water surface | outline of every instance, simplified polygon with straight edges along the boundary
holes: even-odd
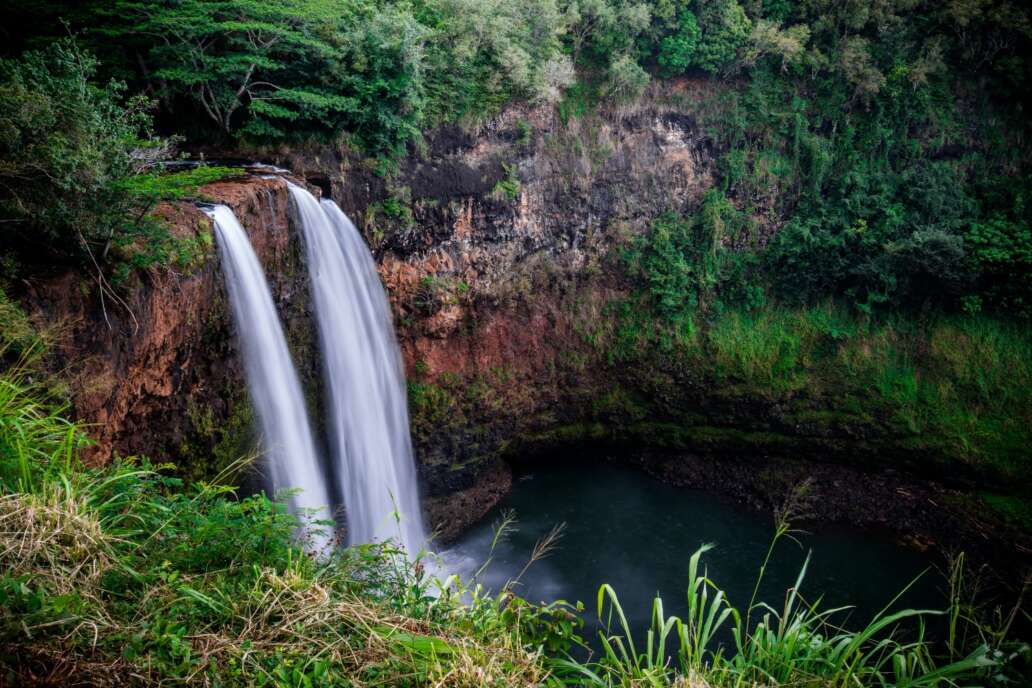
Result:
[[[449,558],[468,573],[489,557],[494,524],[505,510],[515,510],[518,528],[496,547],[490,564],[479,580],[494,591],[521,571],[535,543],[557,523],[567,524],[557,552],[530,567],[514,590],[531,601],[580,600],[586,604],[587,636],[594,636],[595,599],[600,583],[614,586],[634,630],[647,628],[653,595],[661,594],[667,614],[685,615],[688,562],[693,552],[705,542],[717,545],[702,558],[711,579],[726,592],[732,603],[745,611],[773,532],[773,516],[741,507],[715,494],[667,486],[633,469],[613,464],[560,464],[523,469],[514,476],[513,490],[486,519],[465,533],[449,552]],[[850,528],[807,526],[810,532],[795,534],[798,544],[782,539],[761,588],[760,598],[780,610],[786,589],[794,584],[808,552],[813,552],[801,593],[811,602],[823,595],[822,607],[853,605],[851,617],[839,617],[847,627],[865,624],[913,580],[934,564],[929,556],[898,545],[889,535]],[[941,576],[932,569],[902,597],[896,607],[942,608]]]

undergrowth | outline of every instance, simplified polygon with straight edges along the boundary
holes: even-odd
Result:
[[[807,304],[772,301],[750,262],[757,256],[723,247],[727,218],[734,214],[716,192],[709,193],[695,216],[687,219],[669,213],[656,219],[649,233],[631,241],[623,253],[623,265],[636,287],[630,297],[610,303],[608,317],[595,324],[589,340],[612,363],[661,361],[665,365],[688,367],[721,390],[769,400],[817,399],[825,412],[873,421],[892,434],[911,437],[916,447],[945,460],[984,470],[996,482],[1021,480],[1030,474],[1026,448],[1032,437],[1032,337],[1024,322],[983,313],[949,312],[941,309],[866,311],[845,300],[828,298]]]
[[[610,329],[598,333],[593,342],[613,362],[645,361],[657,357],[684,366],[725,389],[771,400],[803,397],[821,400],[826,413],[857,417],[888,424],[896,432],[918,438],[923,445],[947,459],[986,469],[994,479],[1019,479],[1029,473],[1026,448],[1032,437],[1032,338],[1024,327],[983,316],[943,315],[922,321],[903,316],[876,318],[862,317],[830,301],[810,307],[769,306],[758,312],[736,309],[698,319],[689,330],[653,317],[648,307],[634,307],[628,303],[614,305]]]
[[[421,572],[431,561],[411,562],[389,544],[342,548],[315,557],[308,551],[316,533],[300,534],[282,496],[244,495],[220,483],[242,466],[235,465],[209,483],[187,483],[170,475],[172,465],[155,465],[143,458],[117,458],[101,469],[81,464],[79,452],[90,441],[80,426],[67,420],[37,379],[39,347],[15,356],[0,376],[0,685],[194,685],[347,686],[380,685],[514,686],[544,684],[549,674],[534,641],[525,640],[523,632],[553,613],[503,598],[485,598],[469,607],[456,595],[433,594],[436,579]],[[21,342],[3,332],[0,354]]]
[[[31,391],[7,374],[0,382],[0,442],[3,494],[0,500],[0,675],[15,683],[108,685],[181,683],[188,684],[301,686],[358,685],[539,685],[548,674],[535,651],[520,641],[519,615],[494,613],[484,603],[473,614],[455,600],[431,595],[430,579],[422,576],[388,545],[342,549],[322,559],[309,556],[282,501],[256,495],[240,499],[232,488],[211,484],[185,484],[144,460],[121,459],[100,470],[78,464],[77,451],[86,441],[79,428],[49,410]]]
[[[200,167],[172,172],[151,172],[127,178],[119,184],[119,190],[133,201],[125,212],[127,220],[117,232],[113,232],[99,257],[103,260],[110,255],[113,260],[111,282],[116,286],[127,281],[135,270],[144,270],[158,265],[188,272],[194,269],[214,250],[214,240],[210,232],[201,229],[191,236],[179,237],[173,235],[167,223],[153,212],[159,203],[189,199],[204,199],[198,190],[204,185],[241,175],[240,170],[224,167]]]
[[[700,565],[706,547],[691,555],[686,617],[667,616],[659,599],[653,605],[652,626],[643,636],[628,625],[614,588],[603,584],[595,604],[603,627],[600,654],[584,656],[589,646],[581,636],[580,606],[560,601],[536,606],[512,594],[513,584],[488,592],[477,583],[490,558],[466,580],[447,573],[440,561],[421,552],[414,563],[387,543],[311,553],[314,532],[300,533],[282,497],[243,496],[221,483],[230,471],[207,483],[186,483],[144,459],[116,458],[102,469],[82,465],[78,453],[90,440],[31,378],[31,351],[0,373],[0,681],[7,685],[420,686],[916,686],[984,684],[1016,675],[1012,662],[1026,658],[1028,648],[1007,638],[1018,607],[993,626],[957,598],[948,612],[909,610],[881,614],[861,631],[844,631],[835,625],[840,610],[824,610],[800,596],[805,566],[779,609],[752,598],[746,607],[734,607]],[[945,614],[954,630],[945,650],[925,640],[920,631],[926,618]],[[779,515],[771,547],[792,534],[791,520],[799,510],[791,502]],[[559,545],[561,526],[544,537],[529,555],[528,567]],[[496,529],[496,543],[513,524],[508,515]],[[729,628],[732,645],[717,640]],[[761,563],[756,589],[766,570]]]

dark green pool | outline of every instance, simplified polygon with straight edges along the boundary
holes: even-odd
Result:
[[[493,526],[503,510],[514,509],[518,518],[517,530],[497,546],[491,564],[478,580],[495,591],[521,571],[536,541],[559,522],[567,525],[557,552],[530,567],[515,591],[531,601],[580,600],[586,604],[587,634],[593,636],[596,592],[603,581],[614,587],[634,629],[647,627],[653,595],[660,593],[668,615],[686,613],[685,592],[689,557],[703,542],[717,545],[702,559],[712,580],[725,591],[733,604],[745,610],[773,532],[773,517],[736,506],[721,497],[698,490],[687,490],[664,485],[630,468],[608,464],[561,464],[528,469],[514,476],[513,490],[487,519],[464,534],[447,555],[453,566],[468,573],[488,558]],[[901,598],[896,607],[943,608],[942,580],[929,556],[898,545],[889,535],[839,527],[807,527],[810,532],[796,535],[801,545],[782,539],[767,573],[759,598],[780,609],[786,589],[794,583],[809,550],[813,554],[801,594],[811,602],[823,595],[822,608],[852,605],[851,617],[839,617],[844,626],[862,626],[925,570],[927,574]]]

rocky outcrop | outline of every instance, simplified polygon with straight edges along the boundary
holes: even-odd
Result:
[[[390,293],[412,388],[413,429],[425,482],[435,495],[469,487],[481,468],[523,437],[581,419],[607,375],[589,336],[612,297],[623,289],[622,270],[612,265],[620,247],[662,211],[690,208],[713,183],[713,150],[691,117],[666,107],[648,107],[591,116],[563,123],[552,109],[511,109],[473,136],[448,127],[428,138],[425,151],[409,156],[389,182],[354,160],[339,159],[335,171],[325,158],[297,155],[276,159],[300,175],[324,178],[333,196],[361,227],[379,259],[382,278]]]
[[[690,117],[665,108],[644,108],[561,123],[551,110],[510,109],[474,135],[449,126],[435,133],[391,175],[382,175],[368,162],[336,150],[269,152],[265,159],[285,166],[335,198],[362,229],[374,251],[391,298],[411,384],[414,436],[427,493],[441,495],[474,488],[484,469],[519,437],[577,419],[592,394],[585,329],[619,286],[606,264],[614,249],[664,209],[684,209],[711,184],[711,150]],[[212,475],[251,445],[251,418],[208,219],[197,207],[176,203],[158,211],[177,237],[195,239],[208,250],[188,271],[166,268],[147,271],[103,297],[89,277],[73,272],[28,284],[23,301],[38,324],[54,333],[53,365],[66,376],[74,415],[92,425],[92,460],[139,453],[176,462],[187,475]],[[203,196],[231,206],[247,230],[269,277],[315,407],[319,397],[306,282],[284,180],[248,176],[207,186]],[[498,478],[484,478],[480,488],[497,493]]]
[[[200,476],[220,467],[214,453],[222,443],[230,454],[245,454],[250,437],[249,411],[227,310],[224,287],[215,251],[210,219],[197,207],[183,204],[163,206],[156,211],[178,239],[191,238],[207,248],[203,258],[188,272],[162,268],[135,275],[131,283],[117,288],[118,299],[102,292],[90,278],[76,272],[28,284],[25,302],[39,327],[53,335],[52,353],[54,365],[66,381],[75,416],[89,424],[94,444],[86,454],[94,461],[104,461],[115,453],[123,455],[145,454],[157,460],[177,462],[185,472]],[[211,199],[230,206],[248,229],[254,249],[271,279],[270,284],[288,322],[287,332],[306,332],[307,286],[297,276],[298,253],[288,220],[288,195],[284,180],[249,177],[209,185],[204,192]],[[307,357],[305,337],[294,337],[296,353]]]

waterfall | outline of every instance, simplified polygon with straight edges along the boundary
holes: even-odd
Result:
[[[267,479],[273,492],[286,488],[301,489],[287,500],[292,513],[305,520],[330,504],[310,429],[301,388],[264,274],[245,232],[229,208],[220,204],[207,212],[214,219],[217,241],[244,360],[246,376],[253,405],[257,413],[266,454]],[[328,541],[328,535],[309,532],[308,547],[316,552],[324,549]],[[328,515],[324,512],[315,517],[325,519]]]
[[[304,237],[327,384],[330,440],[347,520],[349,545],[392,539],[404,547],[410,557],[414,557],[425,544],[410,437],[404,373],[393,328],[390,308],[369,249],[351,222],[333,201],[318,201],[307,190],[291,184],[290,190],[298,211]]]

